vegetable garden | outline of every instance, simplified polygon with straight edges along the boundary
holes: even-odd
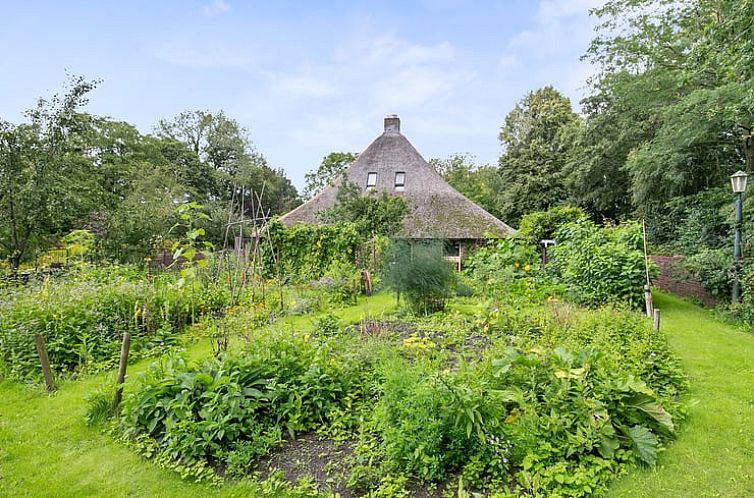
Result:
[[[545,268],[524,237],[497,241],[477,250],[461,276],[448,273],[441,253],[431,247],[389,250],[390,243],[370,241],[366,251],[351,226],[287,229],[274,224],[268,275],[208,253],[202,264],[164,271],[78,264],[20,285],[8,282],[0,315],[0,370],[7,383],[38,383],[41,377],[31,335],[43,334],[55,375],[65,383],[85,382],[99,371],[114,371],[123,331],[133,336],[132,362],[145,358],[127,380],[121,405],[113,405],[115,383],[88,384],[85,421],[107,434],[108,444],[122,446],[197,486],[253,486],[261,496],[471,496],[598,496],[632,466],[652,466],[674,436],[687,410],[682,395],[688,383],[664,335],[632,307],[641,296],[643,259],[635,256],[637,225],[600,228],[580,220],[559,228],[565,243]],[[359,257],[379,246],[383,258],[374,269],[380,294],[361,297]],[[606,239],[612,251],[603,251],[579,274],[584,251],[599,251]],[[593,272],[604,276],[611,288],[589,286]],[[326,246],[313,259],[301,248]]]

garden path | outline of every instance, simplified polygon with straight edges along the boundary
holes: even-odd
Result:
[[[636,469],[615,483],[608,494],[610,498],[637,498],[641,497],[686,498],[733,498],[754,497],[754,335],[717,320],[711,312],[670,295],[655,293],[655,306],[661,309],[662,328],[668,335],[673,348],[691,378],[689,418],[682,426],[679,438],[659,459],[657,469]]]

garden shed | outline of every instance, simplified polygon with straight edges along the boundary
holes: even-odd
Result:
[[[371,191],[388,193],[404,197],[410,209],[404,220],[402,231],[397,235],[404,238],[421,240],[436,239],[449,241],[449,257],[459,265],[463,258],[464,247],[491,237],[502,237],[514,232],[512,228],[483,209],[454,189],[429,165],[400,130],[400,119],[395,115],[388,115],[384,121],[384,132],[365,149],[338,180],[308,201],[282,217],[281,221],[289,226],[299,223],[320,224],[320,213],[335,205],[337,191],[345,178],[361,187],[365,195]]]

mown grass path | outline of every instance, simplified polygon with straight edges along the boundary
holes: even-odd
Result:
[[[657,469],[637,469],[614,484],[608,496],[612,498],[662,497],[695,498],[723,498],[754,497],[754,336],[716,320],[711,313],[675,297],[657,293],[654,304],[661,309],[663,330],[668,334],[671,344],[691,379],[689,419],[684,423],[677,441],[659,458]]]

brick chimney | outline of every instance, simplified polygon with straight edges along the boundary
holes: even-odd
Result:
[[[400,133],[400,121],[399,117],[395,114],[390,114],[385,117],[384,122],[384,131],[394,133]]]

